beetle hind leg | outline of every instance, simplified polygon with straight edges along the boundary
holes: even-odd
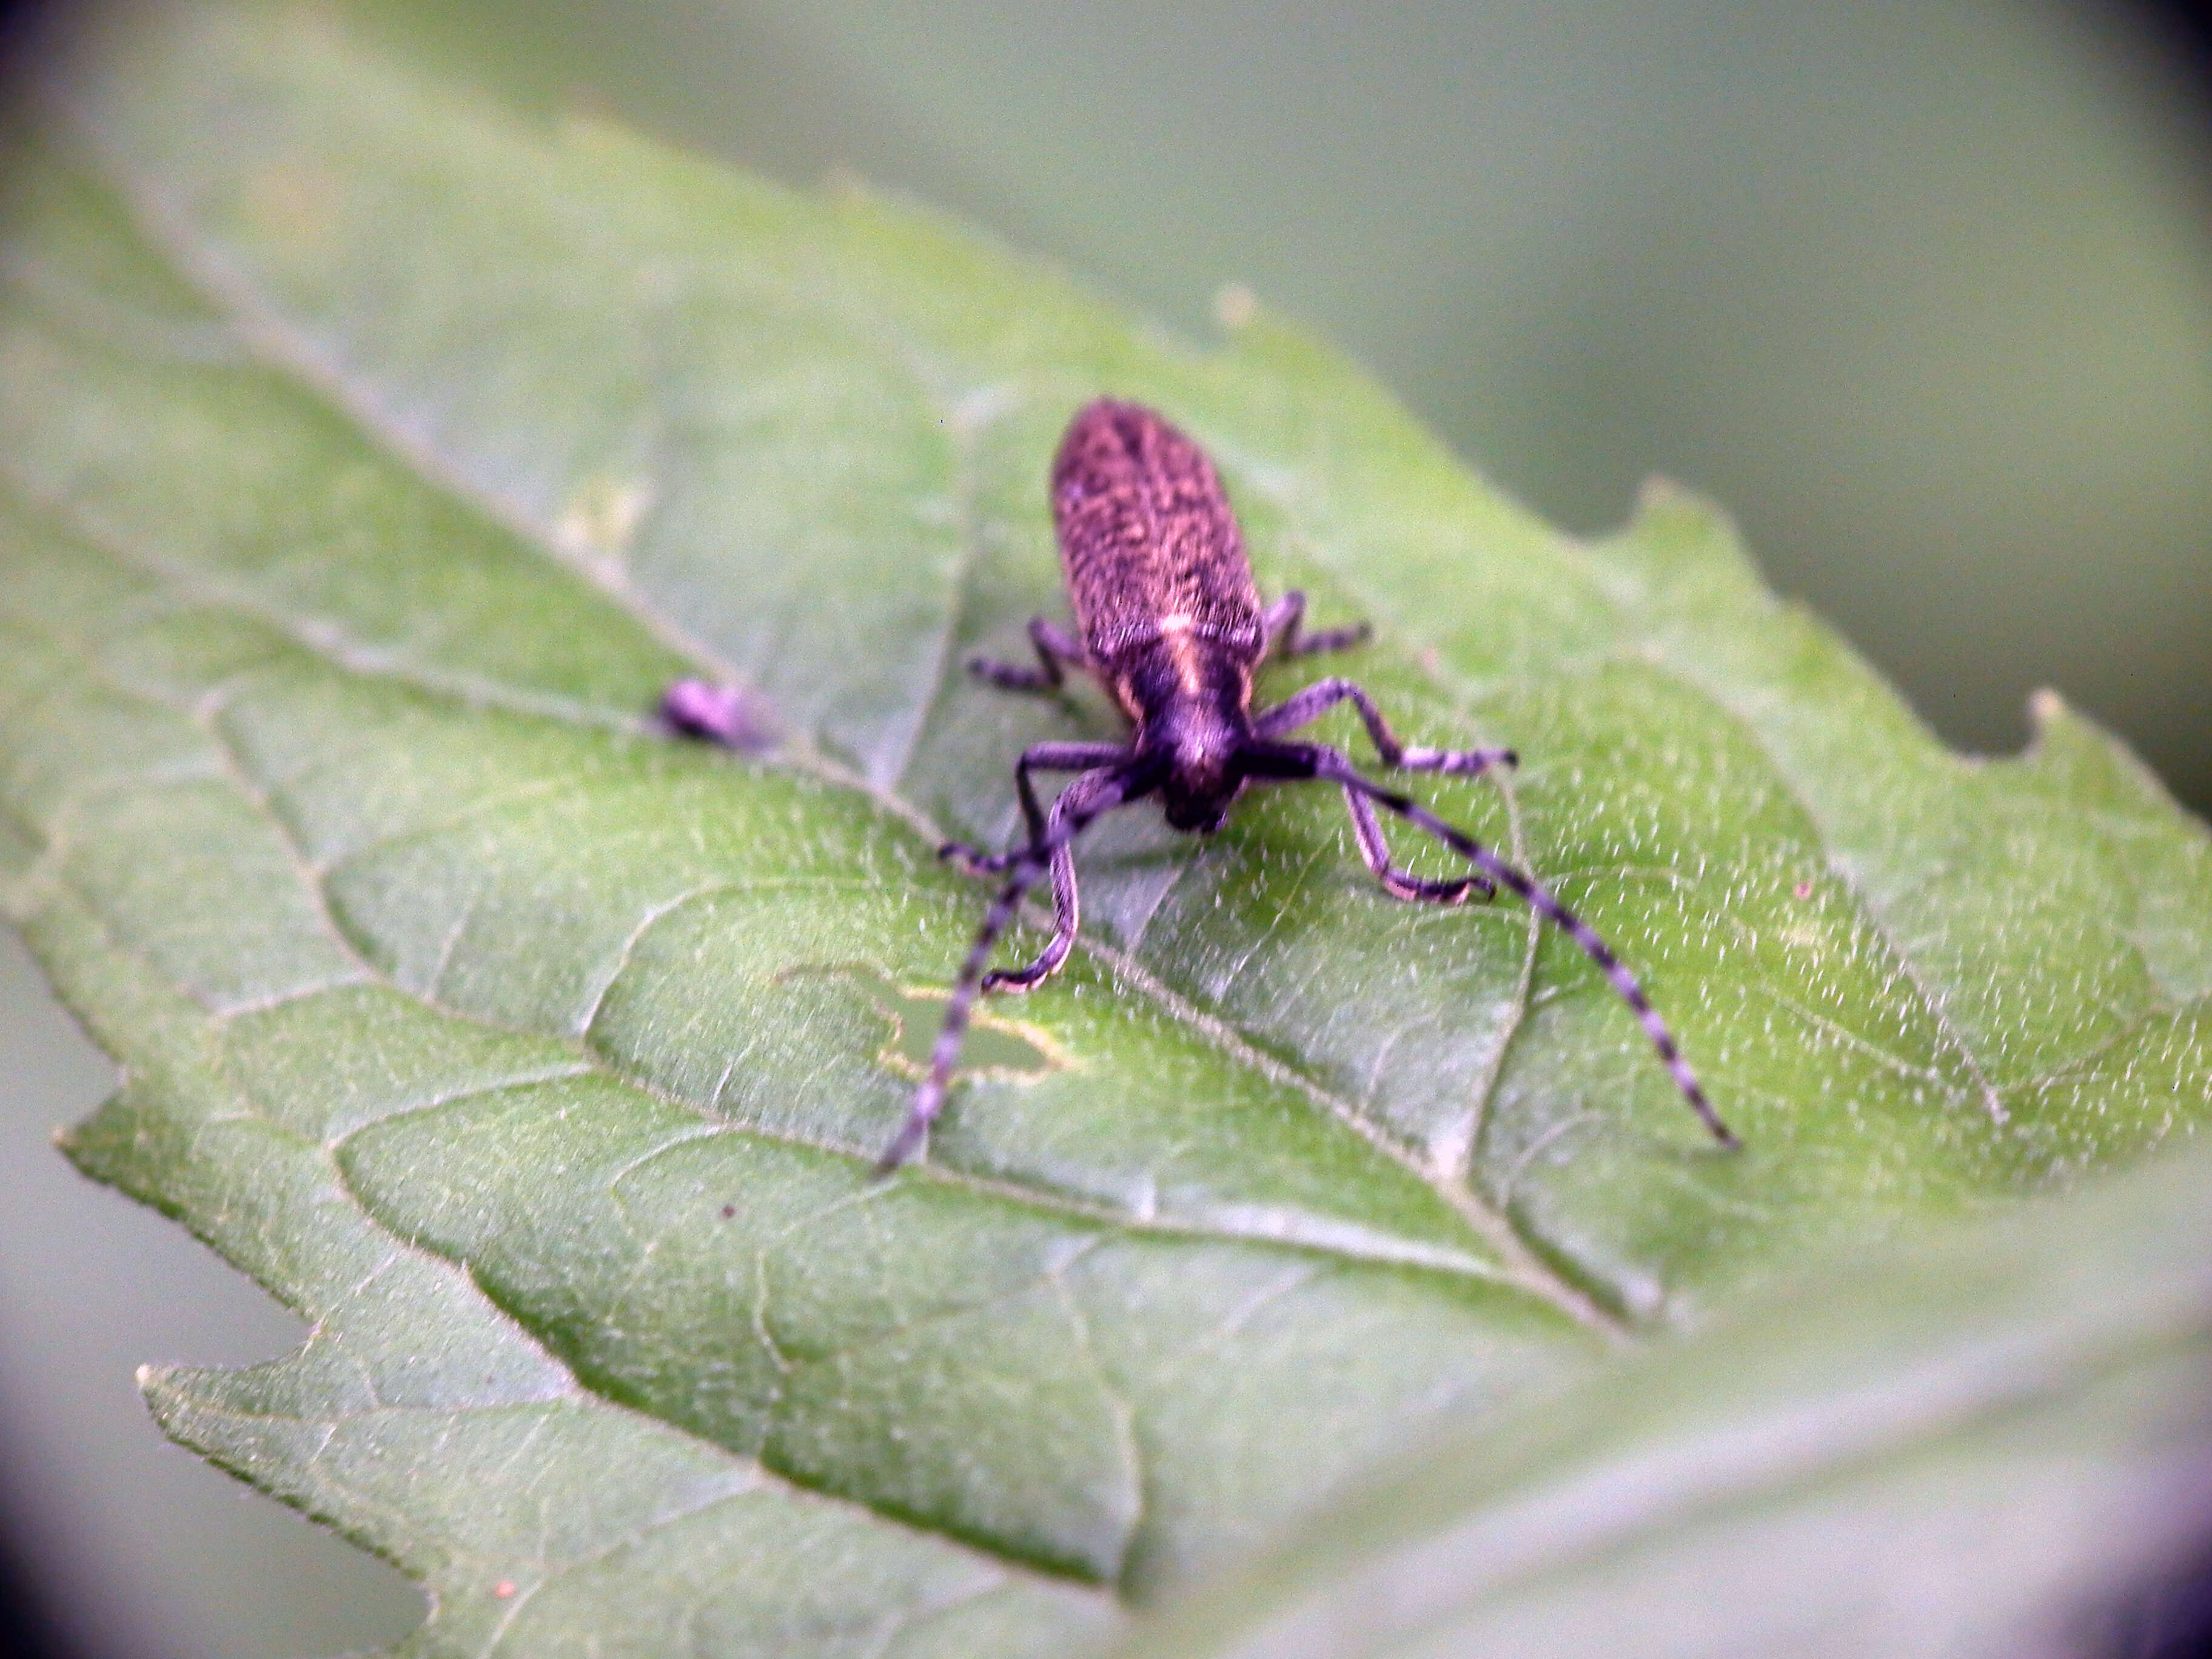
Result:
[[[1288,659],[1348,649],[1365,642],[1371,635],[1370,625],[1364,622],[1310,634],[1304,632],[1305,598],[1302,592],[1292,588],[1267,610],[1262,617],[1263,634],[1267,642],[1267,655],[1272,659]]]
[[[1041,617],[1032,618],[1028,631],[1040,665],[1035,668],[976,655],[966,659],[967,671],[1001,689],[1036,691],[1058,690],[1065,682],[1066,668],[1087,669],[1089,661],[1079,641]]]

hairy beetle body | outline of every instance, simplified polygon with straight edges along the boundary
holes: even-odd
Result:
[[[1062,439],[1052,470],[1052,501],[1066,587],[1086,654],[1095,669],[1109,675],[1129,669],[1149,647],[1206,644],[1252,665],[1265,648],[1261,605],[1236,520],[1213,466],[1196,444],[1152,412],[1136,404],[1101,399],[1079,412]]]

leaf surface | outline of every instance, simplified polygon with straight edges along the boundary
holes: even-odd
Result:
[[[304,1353],[246,1373],[156,1373],[148,1389],[172,1432],[403,1565],[437,1593],[419,1649],[1018,1653],[1108,1639],[1138,1604],[1235,1557],[1416,1434],[1603,1368],[1623,1332],[1674,1320],[1820,1247],[2072,1181],[2205,1120],[2212,853],[2151,778],[2053,700],[2019,760],[1948,755],[1831,635],[1769,597],[1712,510],[1657,487],[1618,538],[1577,543],[1503,501],[1346,367],[1262,317],[1205,352],[1157,337],[1046,271],[865,193],[799,196],[585,125],[542,131],[422,85],[312,19],[209,11],[167,18],[64,92],[14,167],[0,308],[0,872],[7,908],[128,1082],[70,1144],[82,1166],[174,1214],[315,1324]],[[1417,911],[1377,893],[1322,791],[1268,791],[1203,843],[1130,815],[1085,845],[1085,946],[1049,988],[994,1012],[925,1168],[870,1182],[984,893],[934,862],[939,839],[1012,835],[1011,760],[1025,742],[1115,731],[1097,698],[1009,699],[960,672],[970,651],[1018,653],[1029,615],[1060,613],[1042,473],[1068,413],[1101,390],[1143,398],[1187,427],[1220,463],[1267,592],[1303,586],[1317,622],[1374,621],[1356,670],[1410,741],[1517,747],[1516,777],[1422,793],[1554,884],[1642,975],[1749,1150],[1718,1153],[1589,961],[1511,906]],[[680,674],[742,684],[771,711],[782,743],[750,760],[672,743],[647,713]]]
[[[1691,1340],[1646,1354],[1486,1424],[1449,1430],[1387,1467],[1228,1583],[1210,1582],[1139,1633],[1125,1659],[1371,1659],[1477,1654],[1674,1659],[1743,1654],[2025,1658],[2186,1650],[2190,1603],[2169,1590],[2167,1623],[2129,1605],[2177,1571],[2197,1584],[2212,1507],[2212,1160],[2200,1149],[2096,1191],[1942,1230],[1769,1288]]]

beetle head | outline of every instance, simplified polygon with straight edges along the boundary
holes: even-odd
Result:
[[[1209,833],[1219,830],[1246,780],[1237,763],[1237,734],[1227,723],[1198,720],[1181,723],[1164,757],[1167,763],[1160,785],[1164,813],[1169,825],[1178,830]]]

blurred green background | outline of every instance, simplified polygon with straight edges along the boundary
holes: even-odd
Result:
[[[1476,0],[1370,8],[1127,0],[1060,6],[1005,0],[638,0],[598,5],[507,0],[359,0],[327,5],[401,52],[502,101],[542,111],[587,109],[803,184],[840,168],[948,208],[1199,338],[1221,286],[1239,283],[1357,356],[1493,480],[1573,530],[1614,525],[1644,473],[1668,472],[1732,508],[1773,585],[1835,622],[1955,744],[2002,752],[2022,740],[2027,692],[2049,684],[2121,733],[2201,812],[2212,792],[2212,110],[2193,64],[2130,9],[1978,0],[1507,4]],[[46,1599],[88,1653],[249,1656],[330,1651],[398,1638],[420,1605],[397,1577],[159,1441],[131,1382],[138,1360],[253,1361],[297,1340],[297,1326],[170,1225],[79,1181],[46,1144],[51,1126],[89,1109],[110,1080],[6,938],[0,968],[0,1493]]]

